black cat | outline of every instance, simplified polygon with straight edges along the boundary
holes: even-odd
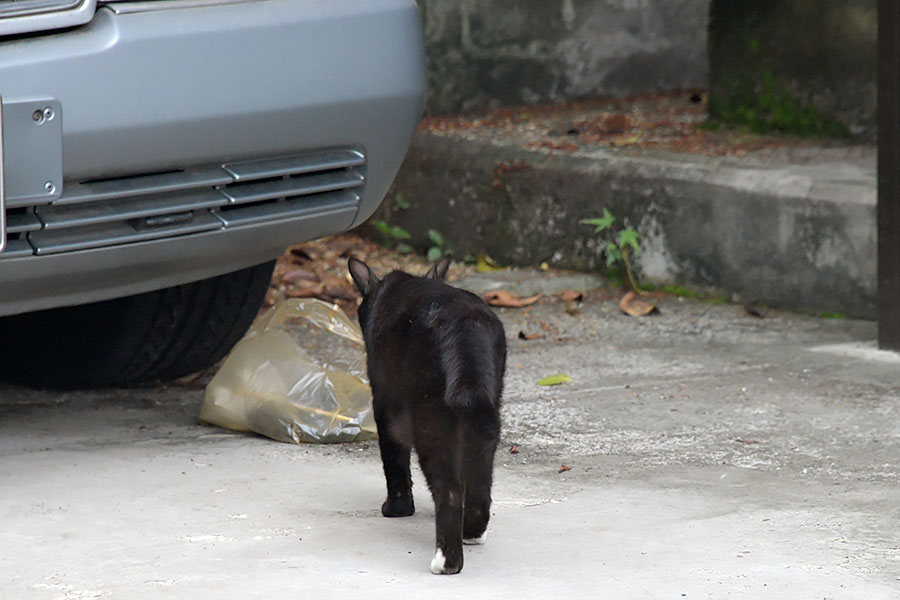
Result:
[[[430,568],[436,574],[456,574],[463,568],[463,543],[483,543],[490,511],[493,463],[500,432],[499,412],[506,356],[504,327],[489,307],[478,296],[443,283],[450,261],[446,257],[438,261],[423,278],[394,270],[381,281],[364,262],[349,258],[349,271],[363,298],[358,314],[366,345],[368,370],[388,495],[381,512],[386,517],[411,516],[414,512],[409,454],[414,447],[436,506],[436,552]]]

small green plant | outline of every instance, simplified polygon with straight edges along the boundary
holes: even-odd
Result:
[[[626,281],[631,290],[637,293],[642,293],[633,275],[629,259],[630,252],[636,254],[640,252],[638,232],[629,226],[616,232],[613,226],[616,218],[604,207],[602,217],[583,219],[579,222],[596,227],[594,233],[613,232],[613,240],[608,240],[604,250],[607,268],[613,268],[620,260],[624,266]]]
[[[406,210],[410,208],[410,206],[408,202],[401,193],[397,193],[394,199],[392,209],[395,213],[401,210]]]
[[[411,236],[406,230],[398,226],[392,225],[380,220],[373,220],[369,223],[382,234],[384,244],[389,247],[393,248],[403,254],[408,254],[414,250],[407,242]]]
[[[842,313],[831,311],[823,311],[819,313],[819,317],[825,319],[846,319],[847,317]]]
[[[706,131],[711,132],[718,131],[722,124],[720,121],[707,120],[698,124],[696,128],[700,131]]]
[[[426,233],[431,244],[426,253],[427,259],[431,262],[433,262],[445,255],[450,254],[450,249],[441,233],[434,229],[428,229]]]
[[[643,286],[646,291],[653,292],[662,292],[666,294],[682,298],[701,299],[705,299],[704,295],[696,291],[680,285],[675,284],[659,285],[649,284],[645,283]]]

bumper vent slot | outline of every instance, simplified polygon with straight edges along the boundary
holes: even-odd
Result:
[[[248,206],[226,206],[213,212],[224,222],[226,226],[248,225],[298,216],[314,215],[318,213],[336,211],[346,211],[355,213],[359,203],[359,195],[348,190],[333,192],[306,198],[301,201],[297,198],[289,198],[282,201],[264,202]]]
[[[9,209],[6,218],[6,229],[7,233],[18,233],[39,230],[41,227],[41,223],[32,209]]]
[[[0,18],[20,17],[48,12],[64,10],[70,10],[82,3],[82,0],[6,0],[0,3]]]
[[[155,174],[90,181],[72,185],[66,184],[63,195],[53,203],[57,206],[72,204],[80,204],[170,192],[182,192],[193,189],[224,185],[232,182],[233,178],[220,167],[215,166],[190,170],[168,172]]]
[[[128,197],[115,202],[100,202],[84,204],[54,205],[47,207],[37,207],[36,212],[46,229],[59,229],[134,219],[140,219],[163,216],[167,214],[214,207],[226,203],[227,199],[214,189],[190,190],[183,193],[174,192],[169,194]]]
[[[32,256],[33,252],[33,247],[24,239],[12,236],[7,240],[7,244],[2,256],[11,258]]]
[[[316,153],[196,167],[169,172],[65,184],[63,194],[51,204],[8,210],[7,231],[10,235],[9,248],[0,254],[0,260],[33,254],[44,255],[226,230],[237,227],[261,225],[297,218],[344,215],[349,223],[356,214],[365,177],[365,156],[353,150],[332,150]]]
[[[177,223],[170,227],[145,229],[139,228],[128,222],[110,223],[76,228],[69,230],[44,230],[30,234],[30,242],[35,248],[36,254],[41,255],[89,249],[98,247],[146,241],[162,238],[214,230],[221,228],[221,222],[207,212],[195,212],[191,221]]]
[[[229,201],[236,204],[243,204],[282,198],[292,198],[325,192],[360,187],[365,179],[357,173],[346,170],[298,177],[287,177],[277,180],[265,180],[256,183],[240,184],[225,187],[222,191]]]
[[[231,174],[236,182],[241,182],[250,180],[303,174],[354,167],[362,167],[365,163],[365,158],[361,153],[353,151],[333,151],[305,157],[301,156],[276,159],[248,161],[223,165],[224,169]]]

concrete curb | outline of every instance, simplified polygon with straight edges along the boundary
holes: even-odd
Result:
[[[874,148],[818,149],[806,147],[796,153],[724,158],[630,149],[605,148],[569,153],[527,149],[513,143],[453,132],[442,134],[419,131],[391,191],[376,216],[406,228],[421,245],[428,227],[442,231],[457,257],[484,251],[503,264],[532,266],[544,261],[561,268],[598,270],[605,241],[578,220],[601,215],[605,206],[625,225],[634,226],[642,236],[642,252],[635,262],[642,280],[658,284],[676,283],[706,290],[713,289],[780,307],[841,312],[849,316],[874,317],[876,292],[876,186]],[[399,193],[410,203],[409,209],[397,210],[392,199]]]

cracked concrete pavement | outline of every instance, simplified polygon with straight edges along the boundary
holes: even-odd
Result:
[[[433,544],[433,508],[418,469],[415,474],[418,514],[405,520],[380,517],[383,483],[376,443],[294,446],[197,423],[201,388],[166,384],[133,390],[51,392],[0,384],[0,598],[70,599],[140,597],[242,598],[291,593],[306,597],[402,597],[581,598],[895,598],[900,596],[900,356],[874,349],[875,325],[867,321],[823,319],[778,311],[761,320],[745,315],[742,306],[663,297],[659,315],[634,319],[620,313],[615,299],[595,290],[569,314],[564,303],[551,297],[527,309],[500,309],[510,348],[505,397],[503,442],[497,456],[493,516],[486,545],[466,548],[466,567],[458,577],[437,577],[428,573]],[[537,387],[537,379],[561,371],[574,380],[561,386]],[[541,339],[520,340],[517,332],[543,334]]]

